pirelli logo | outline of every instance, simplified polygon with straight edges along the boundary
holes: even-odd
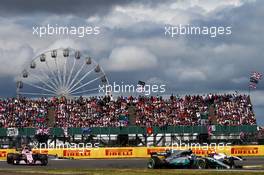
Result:
[[[105,149],[105,156],[133,156],[133,149]]]
[[[258,147],[242,147],[240,148],[231,148],[231,154],[240,154],[244,155],[243,154],[247,155],[254,154],[258,154],[259,152]]]
[[[0,151],[0,157],[7,157],[7,152],[5,151]]]
[[[82,157],[86,157],[89,156],[87,157],[91,156],[91,150],[63,150],[63,156],[68,157],[80,157],[84,156]]]
[[[48,154],[48,150],[34,150],[32,151],[34,154],[38,154],[36,153],[41,154]]]
[[[202,149],[192,149],[192,152],[195,154],[201,155],[205,155],[209,154],[213,152],[215,152],[215,150],[213,149],[204,150]]]
[[[158,152],[156,153],[161,152],[163,152],[167,150],[164,148],[159,148],[161,149],[155,148],[157,149],[154,148],[150,149],[152,148],[148,149],[147,150],[147,154],[150,155],[152,153]]]

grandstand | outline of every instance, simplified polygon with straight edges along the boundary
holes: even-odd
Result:
[[[169,99],[164,99],[156,96],[122,97],[114,98],[109,96],[69,99],[64,97],[58,98],[42,98],[38,99],[14,98],[0,100],[0,134],[2,145],[11,146],[16,146],[21,143],[44,142],[52,143],[69,142],[100,143],[101,146],[143,146],[148,145],[159,146],[170,145],[180,142],[228,142],[242,144],[257,142],[256,134],[257,130],[256,121],[249,95],[227,94],[220,95],[214,94],[189,96],[179,98],[172,95]]]

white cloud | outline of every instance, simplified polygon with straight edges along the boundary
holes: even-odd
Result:
[[[263,95],[264,97],[264,91],[262,90],[254,90],[250,92],[251,100],[254,106],[264,106],[264,100]]]
[[[186,9],[184,10],[191,8],[198,7],[202,9],[206,12],[209,12],[215,10],[215,9],[227,6],[240,6],[243,2],[240,0],[230,0],[226,1],[212,0],[180,0],[178,1],[177,1],[171,5],[171,8],[176,9]]]
[[[238,78],[233,78],[231,81],[234,83],[238,84],[245,83],[249,81],[248,77],[236,77]]]
[[[5,49],[5,50],[0,48],[0,77],[11,76],[15,77],[19,74],[20,74],[23,69],[25,65],[33,56],[33,49],[29,46],[22,46],[24,47],[20,47],[12,49]]]
[[[78,44],[72,39],[60,39],[56,41],[50,45],[47,49],[48,50],[60,48],[66,48],[70,47],[68,48],[79,49],[84,49],[80,47],[82,46]]]
[[[149,78],[146,82],[146,84],[156,84],[157,85],[166,84],[166,81],[161,79],[162,78],[156,77],[153,77]]]
[[[106,70],[117,71],[128,71],[139,70],[156,67],[157,65],[157,59],[155,55],[154,55],[148,50],[147,49],[134,46],[121,46],[123,47],[118,47],[112,50],[111,55],[110,53],[109,59],[103,59],[101,62],[103,66]]]
[[[206,74],[202,69],[194,68],[186,68],[178,67],[172,68],[172,67],[165,71],[168,77],[176,79],[181,82],[186,82],[201,81],[205,81],[207,79],[207,75]]]
[[[97,23],[110,28],[116,28],[139,27],[137,24],[143,22],[150,22],[160,24],[162,25],[167,24],[175,25],[182,24],[189,24],[192,20],[200,18],[206,16],[211,16],[211,12],[228,7],[236,7],[240,6],[244,3],[252,0],[231,0],[227,1],[211,0],[179,0],[177,1],[173,0],[162,3],[156,6],[150,6],[142,4],[134,3],[136,4],[130,4],[126,6],[115,6],[110,13],[106,16],[102,17],[96,16],[92,16],[87,19],[87,22]]]

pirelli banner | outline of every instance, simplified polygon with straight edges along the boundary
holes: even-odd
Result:
[[[165,147],[113,147],[111,148],[83,148],[75,149],[71,148],[65,149],[34,149],[32,153],[39,153],[51,155],[55,155],[62,158],[83,159],[101,159],[124,158],[146,158],[150,157],[150,154],[154,152],[163,152],[171,149],[175,149],[177,148]],[[264,156],[264,146],[251,145],[249,146],[233,146],[222,148],[218,147],[214,148],[200,147],[193,147],[191,148],[194,154],[202,156],[205,156],[213,152],[225,153],[229,155],[242,156]],[[13,149],[0,149],[0,160],[6,160],[7,154],[13,152],[17,152]],[[180,148],[183,149],[189,149],[187,148]]]
[[[81,149],[64,149],[62,152],[61,156],[64,157],[72,158],[76,159],[85,158],[104,158],[108,159],[115,158],[146,158],[150,157],[150,154],[154,152],[163,152],[167,150],[174,149],[176,148],[166,147],[114,147],[112,148],[103,148]],[[225,153],[229,155],[244,156],[264,156],[264,146],[231,146],[227,148],[223,148],[217,147],[219,148],[195,147],[191,148],[195,155],[205,156],[209,154],[214,152]],[[189,149],[187,148],[180,148],[183,149]]]
[[[15,151],[15,149],[0,149],[0,160],[6,160],[7,154],[10,153],[16,152]]]

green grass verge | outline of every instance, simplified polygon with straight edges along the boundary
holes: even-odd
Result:
[[[0,170],[0,175],[5,174],[37,174],[37,175],[41,174],[45,175],[49,174],[53,175],[58,174],[62,175],[62,174],[66,175],[69,174],[73,175],[77,174],[82,175],[156,175],[154,174],[163,175],[242,175],[240,174],[247,175],[262,175],[264,174],[263,170],[262,172],[252,171],[226,171],[204,170],[190,170],[164,169],[160,170],[138,169],[63,169],[65,170],[59,169],[45,169],[39,168],[41,169],[18,169],[10,170],[12,169],[4,170]]]

